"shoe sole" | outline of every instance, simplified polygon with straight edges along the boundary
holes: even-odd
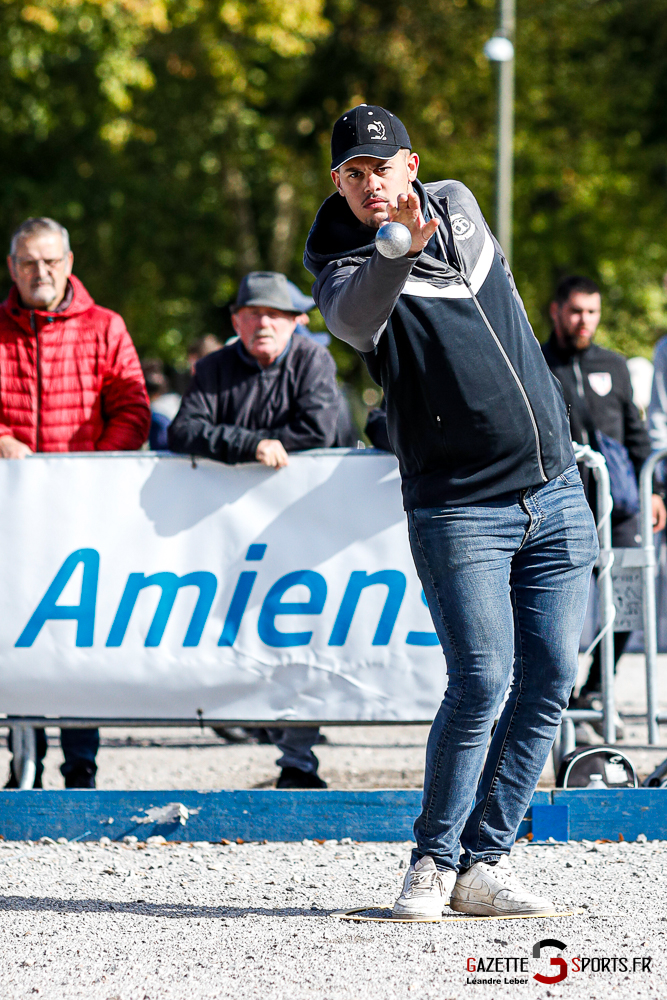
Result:
[[[417,912],[413,910],[403,910],[395,906],[392,912],[392,918],[408,920],[424,920],[428,919],[435,920],[441,919],[445,910],[449,905],[449,901],[443,901],[443,908],[439,914],[424,912]]]
[[[276,789],[281,790],[317,791],[326,790],[328,785],[318,786],[290,784],[276,784]]]
[[[454,911],[472,915],[501,917],[506,916],[551,916],[560,912],[554,907],[549,907],[541,909],[518,909],[506,910],[500,909],[490,904],[468,901],[470,902],[453,900],[450,901],[450,909]]]
[[[424,920],[439,921],[442,917],[442,913],[438,914],[426,913],[423,912],[419,913],[398,911],[394,908],[391,915],[393,919],[398,919],[406,921],[426,921]]]

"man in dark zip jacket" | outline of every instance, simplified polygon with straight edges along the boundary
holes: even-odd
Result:
[[[321,447],[330,447],[334,444],[339,407],[335,363],[326,348],[295,332],[299,313],[293,308],[286,277],[276,272],[252,272],[243,278],[232,311],[232,320],[239,339],[198,361],[178,413],[168,431],[171,450],[213,459],[232,464],[256,460],[271,467],[288,465],[288,453]]]
[[[576,677],[578,648],[591,572],[598,550],[595,528],[574,461],[562,391],[545,364],[501,249],[491,234],[471,192],[457,180],[423,185],[417,181],[418,160],[402,122],[383,108],[361,104],[335,123],[332,139],[332,178],[338,191],[321,206],[307,241],[304,263],[316,278],[313,294],[331,332],[361,351],[371,374],[386,394],[388,439],[399,460],[412,551],[436,630],[447,656],[448,687],[428,740],[422,812],[415,824],[416,847],[393,915],[404,918],[439,917],[448,901],[456,911],[490,915],[554,913],[554,904],[527,891],[513,874],[508,855],[543,768]],[[400,222],[410,230],[411,244],[406,256],[389,260],[375,251],[375,233],[386,220]],[[509,684],[510,691],[487,752],[488,738]]]
[[[543,347],[544,356],[551,371],[561,383],[569,411],[572,440],[597,448],[596,433],[600,431],[625,446],[638,478],[643,464],[652,450],[647,429],[633,400],[632,386],[626,359],[619,353],[603,348],[593,342],[601,315],[601,298],[599,286],[589,278],[570,275],[559,282],[549,311],[554,327],[550,339]],[[612,514],[612,542],[615,547],[635,547],[641,543],[639,515],[618,514],[615,510]],[[572,707],[589,708],[600,698],[601,678],[599,643],[594,652],[589,676]],[[653,495],[654,531],[662,530],[665,524],[665,506],[660,496]],[[584,470],[586,492],[592,509],[596,510],[595,481],[588,470]],[[614,637],[615,661],[621,656],[629,638],[630,632],[616,632]],[[617,722],[618,737],[621,723]]]
[[[255,460],[278,469],[289,464],[288,453],[334,445],[339,422],[340,406],[334,360],[325,347],[295,332],[302,306],[293,304],[286,276],[276,272],[251,272],[242,279],[232,311],[233,326],[240,339],[199,360],[178,412],[168,431],[171,450],[233,464]],[[327,785],[318,775],[318,759],[312,751],[320,736],[318,727],[269,728],[269,741],[280,748],[278,788],[322,789]]]

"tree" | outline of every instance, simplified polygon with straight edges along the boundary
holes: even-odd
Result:
[[[330,29],[319,0],[294,0],[287,6],[275,0],[254,3],[126,0],[109,3],[61,0],[40,5],[12,2],[3,6],[4,75],[0,109],[0,143],[4,144],[2,212],[7,232],[29,214],[51,214],[70,227],[77,269],[97,299],[122,312],[141,351],[159,354],[171,362],[184,361],[186,342],[221,322],[215,310],[229,299],[241,274],[271,255],[289,264],[291,241],[291,168],[274,148],[277,124],[263,114],[271,87],[290,87],[292,63],[302,63],[312,52],[314,41]]]
[[[422,158],[421,179],[458,177],[471,187],[492,224],[495,144],[495,76],[482,47],[495,28],[495,0],[226,0],[7,0],[0,11],[0,147],[2,151],[0,210],[7,234],[27,214],[52,214],[70,227],[78,272],[99,301],[123,313],[140,350],[182,364],[188,341],[208,331],[219,333],[241,274],[256,266],[285,270],[305,291],[311,280],[300,262],[305,238],[319,204],[332,190],[328,173],[330,128],[337,116],[360,101],[382,104],[402,117]],[[601,280],[605,302],[603,341],[627,352],[650,354],[654,340],[667,326],[662,276],[665,272],[667,31],[663,0],[518,0],[515,261],[516,278],[538,334],[547,335],[546,307],[555,281],[566,272],[580,271]],[[359,356],[338,341],[332,345],[341,374],[357,391],[370,384]]]

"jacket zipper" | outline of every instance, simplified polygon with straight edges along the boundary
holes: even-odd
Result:
[[[573,358],[573,368],[575,379],[577,394],[585,403],[585,393],[582,373],[579,360],[575,355]],[[582,425],[582,430],[583,444],[588,445],[590,444],[590,440],[588,432],[585,426]]]
[[[537,422],[531,405],[526,392],[518,375],[498,336],[493,328],[475,294],[470,283],[465,275],[463,266],[459,256],[458,249],[455,243],[455,250],[460,267],[460,275],[468,290],[482,319],[496,344],[510,371],[522,396],[531,421],[535,438],[538,467],[543,482],[549,482],[542,463],[541,450],[541,444]],[[440,231],[436,230],[437,237],[446,260],[447,256]],[[447,214],[449,218],[449,199],[447,196],[445,200]]]
[[[31,327],[35,336],[36,354],[37,390],[36,413],[36,430],[35,451],[39,452],[41,416],[41,367],[39,337],[36,320],[34,312],[31,311],[30,318]]]
[[[436,414],[435,418],[441,441],[441,445],[444,452],[446,456],[448,453],[443,423],[442,424],[441,416]]]

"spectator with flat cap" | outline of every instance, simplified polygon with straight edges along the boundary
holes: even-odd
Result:
[[[197,362],[193,378],[170,430],[169,439],[172,450],[219,460],[231,464],[256,460],[268,466],[279,468],[287,465],[289,452],[332,446],[335,435],[338,400],[335,363],[327,350],[313,341],[295,333],[298,317],[304,311],[293,306],[286,277],[276,272],[252,272],[243,278],[232,311],[232,324],[239,339]]]
[[[334,360],[325,347],[295,332],[302,308],[293,304],[286,276],[275,272],[253,272],[243,277],[232,311],[232,322],[238,339],[197,362],[194,375],[168,434],[172,451],[210,458],[230,464],[255,461],[274,468],[287,466],[289,453],[334,445],[339,409],[339,393]],[[322,788],[327,786],[317,774],[318,762],[311,749],[320,739],[317,727],[269,728],[269,740],[282,750],[278,788]]]
[[[138,356],[121,316],[95,303],[80,280],[72,274],[73,259],[67,230],[53,218],[28,218],[13,234],[7,263],[13,282],[7,299],[0,307],[0,459],[23,459],[36,453],[138,450],[148,436],[151,415]],[[96,755],[99,744],[98,729],[61,729],[61,742],[65,762],[61,768],[67,788],[95,788]],[[42,761],[47,749],[45,730],[36,729],[37,761],[35,787],[41,787]],[[18,787],[17,776],[12,769],[6,788]]]

